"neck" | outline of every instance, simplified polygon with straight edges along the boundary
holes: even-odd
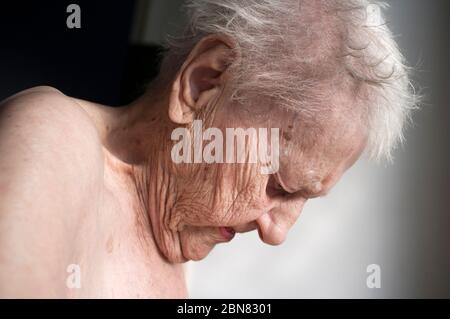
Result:
[[[172,260],[168,247],[164,247],[163,236],[168,236],[168,232],[162,228],[166,223],[167,214],[173,201],[174,187],[169,173],[171,164],[170,159],[170,133],[173,128],[167,118],[164,99],[153,99],[148,96],[144,96],[128,106],[113,108],[86,103],[82,106],[88,111],[96,124],[104,148],[105,158],[105,170],[109,171],[113,196],[123,200],[121,207],[128,206],[124,218],[128,220],[136,235],[133,240],[138,241],[141,253],[151,259],[151,267],[158,267],[159,272],[152,269],[152,273],[160,273],[164,268],[171,277],[183,278],[182,266],[178,264],[173,264],[167,261]],[[176,235],[169,234],[176,243]],[[118,227],[122,232],[130,230]],[[122,226],[124,221],[121,217]]]
[[[176,188],[172,175],[173,169],[170,154],[172,142],[170,138],[174,126],[169,120],[167,114],[167,101],[163,99],[153,99],[149,96],[145,96],[123,109],[117,126],[107,137],[107,143],[111,148],[112,153],[123,165],[122,173],[130,176],[135,192],[136,212],[140,218],[141,234],[151,234],[149,239],[155,242],[164,256],[171,261],[183,262],[173,257],[174,247],[166,247],[167,238],[170,237],[170,242],[179,247],[176,229],[172,229],[168,223],[169,212],[175,201]]]

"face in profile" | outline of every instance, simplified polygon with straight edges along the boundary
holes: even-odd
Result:
[[[211,127],[223,132],[223,143],[218,144],[226,155],[226,128],[258,129],[263,128],[268,129],[277,128],[279,133],[279,163],[271,174],[262,174],[261,161],[238,163],[208,163],[204,161],[197,163],[184,163],[174,165],[177,187],[177,198],[168,218],[169,229],[176,229],[173,236],[162,237],[165,242],[162,247],[171,247],[169,259],[177,261],[196,260],[204,259],[216,244],[229,242],[236,234],[256,230],[263,242],[272,245],[279,245],[285,240],[289,230],[296,221],[308,200],[326,195],[350,166],[360,157],[366,142],[363,126],[357,121],[352,121],[337,111],[331,111],[322,127],[313,127],[305,125],[299,112],[261,103],[246,106],[236,104],[225,99],[215,100],[213,116],[202,121],[204,131]],[[271,152],[270,136],[246,136],[243,158],[249,159],[251,150],[257,149],[262,137]],[[339,110],[346,101],[335,100],[333,110]]]

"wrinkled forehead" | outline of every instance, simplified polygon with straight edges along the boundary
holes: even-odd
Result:
[[[364,111],[360,106],[360,102],[355,97],[355,92],[348,88],[332,89],[327,86],[320,99],[314,101],[317,111],[313,114],[307,114],[300,109],[290,108],[283,108],[278,105],[276,100],[268,100],[264,96],[257,97],[245,105],[234,104],[230,105],[226,103],[220,110],[221,115],[216,120],[225,126],[230,127],[278,128],[280,145],[280,170],[290,172],[294,175],[302,174],[310,176],[317,174],[323,175],[334,170],[338,167],[355,153],[360,154],[363,150],[366,138],[366,127],[364,117]]]
[[[317,182],[328,182],[333,183],[350,167],[356,162],[363,152],[367,141],[365,125],[349,118],[337,116],[332,120],[312,134],[304,133],[305,127],[300,126],[296,131],[294,125],[288,141],[283,136],[287,134],[283,132],[279,138],[283,140],[280,144],[280,174],[286,182],[292,185],[296,185],[300,182],[306,184],[313,184]]]

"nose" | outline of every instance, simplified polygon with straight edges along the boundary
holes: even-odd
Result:
[[[271,245],[280,245],[285,241],[288,232],[298,218],[302,210],[306,200],[302,199],[289,203],[281,203],[279,206],[272,209],[268,212],[259,217],[256,221],[260,238],[264,243]]]
[[[258,230],[259,236],[262,241],[267,244],[276,246],[281,244],[286,240],[287,230],[282,228],[281,226],[276,224],[271,218],[270,213],[265,213],[257,219]]]

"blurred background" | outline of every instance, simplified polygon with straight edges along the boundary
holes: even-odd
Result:
[[[301,216],[283,245],[276,247],[262,245],[256,232],[242,235],[226,245],[219,245],[205,261],[188,263],[190,297],[195,298],[413,298],[450,298],[450,78],[449,52],[450,48],[450,2],[446,0],[390,0],[387,20],[410,64],[415,67],[414,80],[425,97],[421,112],[414,113],[414,125],[407,130],[407,144],[397,151],[394,165],[375,165],[362,160],[349,171],[328,197],[308,202]],[[142,94],[146,83],[157,74],[161,45],[167,33],[174,34],[184,23],[181,1],[145,0],[131,1],[55,1],[5,1],[0,4],[0,100],[23,89],[38,85],[51,85],[69,95],[115,106],[125,104]],[[81,7],[81,29],[68,29],[66,7],[74,2]],[[368,288],[366,280],[369,275],[366,268],[372,264],[379,264],[381,272],[381,288]]]

